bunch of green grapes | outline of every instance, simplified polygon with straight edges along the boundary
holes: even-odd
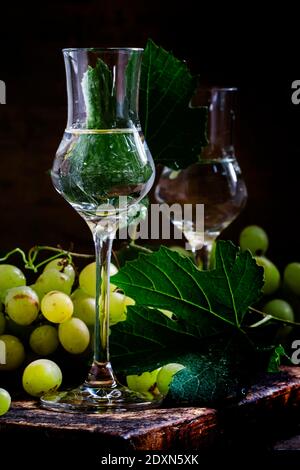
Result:
[[[263,228],[255,225],[251,225],[246,227],[241,231],[239,239],[240,246],[242,250],[250,250],[255,258],[258,265],[263,267],[264,271],[264,285],[262,291],[263,296],[258,308],[268,315],[271,317],[278,318],[287,322],[300,322],[300,316],[299,306],[300,298],[300,262],[296,261],[290,262],[281,273],[274,263],[270,259],[265,256],[269,245],[269,237]],[[292,327],[282,325],[279,334],[280,341],[292,331]]]
[[[71,360],[75,360],[75,356],[82,356],[84,360],[92,350],[91,339],[96,316],[96,263],[87,264],[76,279],[74,267],[63,258],[58,258],[48,263],[44,269],[37,277],[34,283],[28,287],[25,275],[18,267],[8,264],[0,264],[0,353],[4,353],[5,357],[0,356],[0,384],[7,378],[7,374],[15,374],[20,378],[19,382],[27,393],[36,397],[48,391],[57,389],[62,381],[62,373],[59,366],[63,366],[66,356]],[[134,304],[133,300],[127,297],[117,290],[116,286],[111,283],[110,294],[110,317],[111,325],[126,319],[127,306]],[[5,413],[9,409],[10,403],[10,394],[5,390],[0,388],[0,415]],[[110,269],[112,275],[118,271],[112,263]]]

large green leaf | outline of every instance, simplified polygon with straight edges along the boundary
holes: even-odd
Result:
[[[235,397],[238,392],[239,378],[233,358],[232,351],[228,352],[220,349],[213,349],[205,353],[190,353],[178,358],[177,361],[186,367],[179,371],[174,377],[170,385],[170,389],[168,395],[168,399],[176,402],[185,403],[190,405],[211,406],[217,404],[225,398],[230,396]]]
[[[254,344],[241,327],[244,316],[250,305],[259,299],[263,281],[263,271],[256,263],[250,252],[242,252],[230,242],[218,241],[215,253],[215,269],[208,271],[201,271],[187,258],[162,246],[159,251],[146,255],[140,255],[138,259],[126,263],[112,280],[136,301],[136,305],[128,308],[127,319],[111,327],[111,344],[112,360],[115,368],[127,374],[132,374],[154,369],[167,363],[175,362],[182,363],[185,367],[173,377],[168,395],[169,400],[177,402],[205,406],[212,406],[229,397],[236,397],[241,383],[248,383],[250,376],[262,361],[258,356]],[[166,309],[176,314],[169,318],[159,309]]]
[[[115,97],[115,84],[113,80],[112,74],[108,66],[98,57],[94,67],[89,66],[83,76],[82,83],[81,83],[86,109],[86,128],[91,129],[108,129],[114,126],[116,120]]]
[[[282,346],[274,347],[269,346],[262,349],[245,339],[245,335],[240,332],[228,335],[223,335],[209,342],[197,352],[189,352],[176,358],[176,362],[186,366],[174,376],[169,388],[168,399],[183,404],[206,406],[219,406],[224,399],[234,399],[242,396],[242,389],[246,390],[253,383],[253,379],[263,372],[279,372],[280,358],[287,356]]]
[[[206,131],[207,107],[191,108],[189,104],[197,85],[197,78],[191,75],[185,63],[179,60],[171,53],[156,45],[152,40],[148,40],[143,56],[140,89],[140,117],[145,137],[155,161],[173,168],[184,168],[198,160],[202,147],[207,144]]]
[[[248,251],[242,252],[230,242],[218,241],[216,251],[216,269],[209,271],[200,271],[187,257],[183,257],[165,247],[161,247],[160,250],[149,255],[140,255],[138,259],[127,263],[113,278],[113,282],[121,288],[140,305],[169,310],[174,313],[179,320],[183,320],[197,328],[199,337],[215,334],[224,329],[224,324],[235,327],[239,327],[249,306],[259,299],[263,281],[263,269],[257,266],[255,260]]]
[[[112,357],[114,368],[128,375],[155,369],[168,363],[174,362],[182,364],[186,367],[176,374],[172,380],[167,399],[172,402],[186,403],[190,405],[211,406],[219,403],[225,398],[231,397],[235,398],[239,391],[239,385],[244,383],[245,369],[248,374],[247,383],[251,377],[251,371],[248,366],[256,357],[256,352],[244,338],[243,334],[238,331],[233,332],[201,341],[196,338],[181,326],[181,333],[179,325],[174,329],[175,322],[166,318],[162,313],[139,307],[130,307],[127,320],[112,327],[111,341]]]

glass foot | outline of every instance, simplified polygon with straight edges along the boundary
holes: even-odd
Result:
[[[154,408],[159,406],[162,401],[162,396],[148,398],[144,395],[129,389],[119,384],[112,388],[95,388],[84,386],[84,385],[75,389],[66,391],[48,393],[41,398],[41,407],[55,411],[68,412],[103,413],[113,411],[121,411],[139,409]]]

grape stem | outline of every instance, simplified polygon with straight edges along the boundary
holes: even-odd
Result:
[[[25,252],[19,248],[16,248],[7,253],[4,257],[0,258],[0,262],[5,261],[11,256],[14,254],[18,253],[20,254],[25,265],[26,266],[28,262]]]
[[[20,254],[24,264],[25,269],[34,270],[32,271],[37,272],[40,267],[48,263],[53,260],[63,256],[67,257],[69,263],[73,262],[72,261],[72,257],[86,258],[94,258],[94,255],[90,254],[77,253],[62,249],[61,247],[41,246],[35,246],[29,249],[27,256],[23,250],[18,247],[14,249],[7,253],[4,257],[0,258],[0,262],[6,261],[9,257],[15,254]],[[56,254],[36,264],[35,264],[38,254],[42,251],[56,252]]]
[[[252,307],[249,307],[249,311],[260,314],[264,317],[263,319],[248,326],[248,328],[252,328],[257,327],[265,323],[270,320],[274,320],[280,323],[287,324],[295,326],[300,326],[300,323],[288,320],[273,316],[257,309]]]

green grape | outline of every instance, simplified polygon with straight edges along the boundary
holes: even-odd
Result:
[[[284,300],[280,299],[275,299],[271,300],[265,304],[262,310],[266,313],[275,317],[279,318],[283,320],[294,321],[294,313],[292,308],[290,304]]]
[[[125,296],[124,305],[125,303],[125,312],[127,312],[127,306],[134,305],[135,305],[135,303],[134,299],[131,298],[127,296]]]
[[[0,312],[0,335],[2,335],[4,333],[6,325],[6,321],[5,316],[3,312]]]
[[[25,358],[25,354],[24,347],[20,340],[16,337],[12,335],[5,334],[0,336],[0,342],[4,343],[5,359],[5,364],[0,364],[0,371],[7,370],[9,371],[17,369],[21,365]]]
[[[46,359],[39,359],[32,362],[25,368],[22,379],[23,387],[26,392],[30,395],[37,397],[41,396],[48,392],[57,390],[61,384],[62,380],[62,374],[60,369],[56,363],[50,360]]]
[[[10,318],[8,317],[6,321],[6,333],[17,337],[22,343],[24,342],[28,342],[29,338],[30,335],[35,327],[34,324],[28,325],[21,325],[15,322]]]
[[[95,323],[95,314],[96,310],[95,305],[95,298],[91,297],[86,294],[79,288],[74,291],[71,297],[74,307],[74,311],[73,316],[82,320],[88,326],[93,326]]]
[[[64,348],[66,350],[70,353],[75,354],[79,354],[85,351],[89,345],[90,339],[90,334],[88,329],[86,325],[83,321],[78,318],[72,318],[59,325],[58,333],[60,342]]]
[[[75,271],[73,267],[70,263],[66,264],[65,263],[65,259],[63,258],[58,258],[49,262],[45,267],[43,272],[47,271],[50,269],[55,269],[63,273],[68,276],[73,285],[75,278]]]
[[[264,285],[262,291],[265,295],[269,295],[275,292],[278,288],[280,284],[280,274],[276,266],[268,259],[264,257],[255,257],[256,263],[264,268]]]
[[[37,318],[39,311],[39,298],[34,290],[27,286],[21,286],[9,289],[5,298],[5,308],[6,312],[11,319],[16,323],[24,326],[29,325]]]
[[[58,335],[57,329],[50,325],[43,325],[38,327],[32,332],[30,336],[29,343],[31,348],[35,353],[39,355],[46,356],[52,354],[57,348],[59,344]]]
[[[80,287],[84,292],[90,296],[95,297],[96,295],[96,262],[92,262],[94,263],[90,263],[80,272],[79,277],[79,283]]]
[[[5,389],[1,388],[0,389],[0,416],[6,414],[10,407],[11,403],[11,399],[10,395]]]
[[[70,297],[64,293],[59,291],[51,291],[44,296],[41,303],[41,310],[45,318],[51,322],[56,323],[61,323],[67,320],[72,316],[73,312],[73,303]]]
[[[81,289],[87,294],[92,297],[96,297],[96,262],[95,262],[88,264],[81,272],[79,276],[79,284]],[[110,274],[111,276],[115,275],[118,271],[118,270],[111,262],[110,267]],[[112,284],[111,283],[110,288],[111,290],[115,290],[116,286]]]
[[[73,302],[82,298],[89,297],[79,286],[78,288],[73,291],[71,297],[71,298]]]
[[[15,266],[7,264],[0,264],[0,301],[4,302],[5,295],[7,290],[14,287],[22,286],[26,285],[26,279],[22,271]]]
[[[71,292],[73,283],[73,279],[66,274],[55,269],[47,269],[39,276],[35,283],[32,287],[38,295],[40,300],[48,293],[51,291],[60,291],[70,296]]]
[[[216,253],[217,243],[215,239],[212,244],[211,250],[209,256],[209,270],[212,270],[216,268]],[[202,269],[203,267],[203,260],[198,260],[197,258],[197,264],[199,269]],[[202,262],[202,266],[200,266],[198,261]]]
[[[135,301],[129,297],[127,297],[122,294],[118,292],[110,292],[110,324],[113,325],[121,321],[122,321],[126,320],[126,316],[127,306],[136,304],[135,303]]]
[[[247,249],[251,251],[253,255],[263,255],[267,250],[269,243],[268,237],[264,229],[258,226],[254,225],[250,225],[243,229],[240,234],[239,242],[240,246],[243,251]]]
[[[42,299],[45,294],[42,288],[42,285],[40,284],[31,284],[29,287],[36,293],[38,297],[40,302],[41,302]]]
[[[157,376],[160,369],[156,369],[154,370],[148,373],[148,371],[143,373],[139,375],[130,375],[126,377],[128,387],[132,390],[142,393],[150,393],[155,389]]]
[[[284,285],[293,293],[297,295],[300,295],[300,263],[298,262],[292,262],[287,265],[284,271]]]
[[[64,268],[65,260],[64,258],[57,258],[53,260],[49,262],[48,262],[44,268],[43,272],[44,272],[49,269],[55,269],[61,272]]]
[[[166,395],[167,395],[171,383],[174,375],[182,369],[184,368],[184,366],[180,364],[176,363],[169,363],[161,368],[157,376],[157,386],[161,394]]]

